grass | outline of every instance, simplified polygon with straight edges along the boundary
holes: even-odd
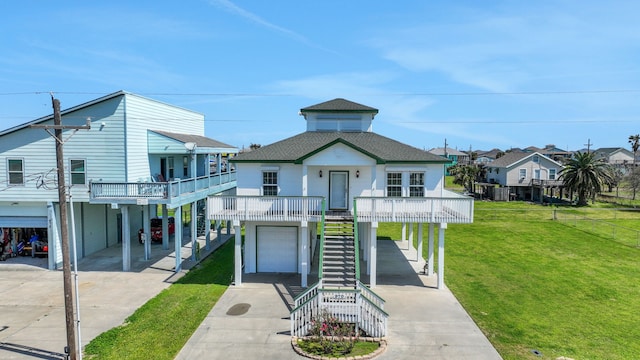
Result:
[[[377,350],[380,346],[378,342],[356,341],[351,351],[346,354],[342,354],[338,352],[333,353],[329,354],[325,354],[319,347],[316,342],[310,339],[305,340],[301,339],[297,341],[299,346],[305,353],[322,356],[329,358],[339,358],[350,357],[363,356],[372,353]]]
[[[87,359],[174,359],[179,352],[230,284],[233,272],[233,242],[228,242],[201,263],[199,267],[188,272],[185,276],[142,306],[127,319],[123,325],[112,329],[98,336],[86,346],[85,351]]]
[[[640,250],[549,220],[547,216],[530,216],[528,220],[514,216],[502,216],[494,220],[486,219],[467,225],[449,225],[446,236],[447,245],[446,282],[465,308],[505,359],[553,359],[563,356],[579,359],[625,359],[640,358],[640,314],[640,268],[638,264]],[[513,212],[536,212],[538,206],[521,203],[501,203]],[[476,202],[476,212],[495,209],[495,203]],[[534,355],[533,350],[539,351],[543,356]]]

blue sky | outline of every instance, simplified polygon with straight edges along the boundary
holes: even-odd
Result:
[[[265,145],[306,130],[304,120],[297,114],[300,108],[340,97],[380,109],[373,126],[375,132],[423,149],[444,146],[445,138],[449,146],[463,150],[555,145],[563,149],[578,150],[589,141],[593,147],[628,147],[628,135],[640,133],[640,2],[634,1],[392,1],[351,0],[295,1],[232,0],[63,2],[25,0],[0,3],[0,128],[4,129],[52,113],[49,92],[53,92],[64,109],[121,89],[205,113],[207,136],[240,147],[256,143]]]

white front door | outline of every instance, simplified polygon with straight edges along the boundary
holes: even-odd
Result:
[[[344,171],[330,171],[329,194],[329,210],[344,210],[348,209],[348,172]]]

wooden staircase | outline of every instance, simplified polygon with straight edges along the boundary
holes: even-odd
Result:
[[[323,288],[331,288],[335,289],[344,288],[348,288],[355,289],[357,281],[356,270],[356,253],[355,249],[354,220],[352,216],[329,216],[325,217],[324,234],[324,245],[322,269]]]

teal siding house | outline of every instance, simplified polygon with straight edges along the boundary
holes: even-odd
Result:
[[[163,248],[168,249],[170,241],[167,230],[169,209],[174,213],[176,229],[182,229],[181,216],[185,207],[190,207],[193,215],[198,212],[197,204],[211,195],[232,191],[235,187],[235,172],[225,165],[228,158],[239,152],[237,148],[206,137],[203,114],[123,91],[119,91],[61,111],[62,125],[91,125],[89,130],[64,130],[64,162],[67,190],[73,207],[78,259],[112,246],[122,246],[123,271],[130,270],[132,243],[138,244],[138,229],[149,234],[150,218],[163,216]],[[0,132],[0,225],[0,243],[7,244],[3,251],[17,251],[19,246],[30,245],[29,240],[35,235],[46,248],[49,269],[61,268],[62,256],[60,251],[59,218],[55,140],[43,129],[30,125],[53,125],[53,114]],[[182,240],[182,231],[176,231],[174,244],[178,250]],[[145,244],[145,256],[150,255],[151,248],[149,240]],[[177,256],[176,270],[180,269],[180,260]],[[195,234],[195,220],[190,233]]]

